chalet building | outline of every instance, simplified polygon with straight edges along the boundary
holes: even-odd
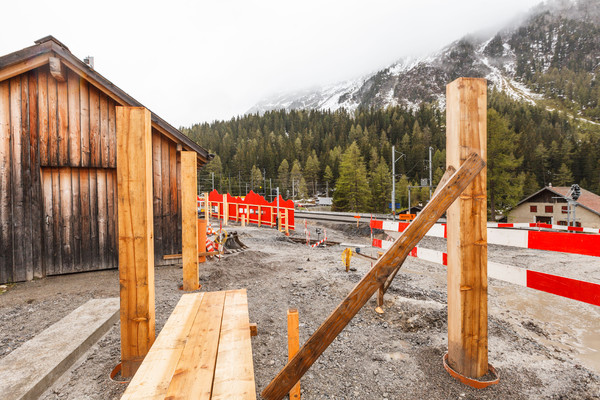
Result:
[[[116,106],[143,106],[72,54],[64,44],[49,36],[35,42],[34,46],[0,57],[0,283],[22,281],[53,275],[118,267],[117,233],[116,134]],[[161,264],[164,254],[181,253],[180,150],[195,151],[199,168],[212,157],[209,153],[152,112],[154,244],[156,264]]]
[[[508,216],[508,223],[533,222],[537,222],[558,225],[567,225],[568,211],[568,207],[566,197],[569,193],[571,187],[554,187],[550,186],[542,189],[519,202],[516,207],[511,210]],[[581,188],[581,195],[577,200],[575,225],[592,228],[600,228],[600,196]]]

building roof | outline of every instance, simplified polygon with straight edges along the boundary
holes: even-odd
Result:
[[[600,196],[597,195],[585,189],[581,188],[581,194],[577,201],[576,200],[577,205],[582,207],[600,216]],[[570,187],[544,187],[526,198],[520,201],[517,205],[518,206],[528,201],[532,198],[536,196],[540,193],[544,191],[549,191],[558,197],[563,197],[566,201],[566,197],[570,191]]]
[[[36,41],[34,45],[0,57],[0,82],[49,63],[50,57],[58,57],[69,68],[113,99],[121,106],[144,107],[143,105],[115,85],[88,65],[73,55],[65,45],[52,36],[47,36]],[[184,149],[197,152],[199,164],[204,164],[211,160],[214,156],[205,149],[194,142],[180,131],[152,112],[151,114],[152,126],[160,132],[175,142],[181,144]]]

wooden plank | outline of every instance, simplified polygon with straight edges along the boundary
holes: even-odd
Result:
[[[219,344],[213,387],[212,399],[216,400],[233,399],[256,399],[256,393],[252,355],[251,339],[249,325],[248,307],[246,289],[231,291],[227,291],[225,301]]]
[[[62,64],[61,60],[56,57],[49,57],[49,63],[50,73],[54,79],[59,82],[65,82],[67,78],[66,68]]]
[[[100,97],[99,91],[95,88],[89,85],[89,131],[90,135],[89,139],[90,145],[90,166],[95,167],[101,167],[101,153],[100,130]]]
[[[170,155],[169,150],[169,142],[166,138],[161,138],[162,142],[161,149],[161,161],[162,193],[163,197],[162,200],[161,220],[162,238],[163,242],[161,247],[163,252],[160,255],[171,252],[172,237],[174,236],[174,228],[176,227],[171,224],[170,213],[170,172],[169,168],[170,164],[169,159]]]
[[[25,270],[25,259],[23,249],[25,247],[24,222],[25,217],[23,185],[23,171],[22,167],[23,161],[22,125],[21,102],[21,81],[20,77],[15,77],[10,80],[10,128],[12,155],[11,171],[12,173],[12,214],[13,236],[13,249],[12,247],[13,268],[12,273],[14,281],[23,281],[26,279]]]
[[[49,163],[49,120],[48,97],[48,80],[46,68],[39,69],[38,78],[38,107],[39,129],[39,142],[40,164],[46,167]]]
[[[178,197],[177,174],[177,153],[175,144],[173,142],[169,147],[169,168],[170,172],[169,177],[170,214],[169,225],[171,228],[171,234],[170,247],[164,251],[166,253],[179,252],[181,240],[181,234],[178,235]]]
[[[28,74],[29,86],[29,97],[28,101],[29,109],[29,149],[31,184],[31,205],[30,210],[31,226],[32,262],[34,278],[41,278],[45,276],[42,260],[43,243],[42,226],[42,210],[41,206],[43,202],[41,190],[41,176],[39,150],[39,140],[38,77],[38,71],[32,71]]]
[[[201,218],[197,218],[198,241],[198,246],[199,258],[197,262],[202,263],[206,261],[206,256],[201,254],[208,252],[206,250],[207,231],[207,227],[206,220]]]
[[[58,121],[58,166],[69,166],[69,140],[70,142],[69,133],[68,98],[68,91],[67,82],[57,82],[57,99]]]
[[[250,335],[253,337],[258,335],[258,331],[257,324],[255,323],[250,323],[249,327],[250,331]]]
[[[52,216],[53,214],[52,222],[53,236],[54,240],[52,250],[52,265],[46,266],[46,271],[48,275],[53,275],[60,274],[62,270],[61,226],[61,214],[60,199],[61,195],[60,188],[60,176],[58,168],[51,168],[52,180]]]
[[[162,237],[162,175],[162,153],[161,149],[162,143],[162,138],[158,133],[152,132],[152,160],[153,182],[153,197],[154,227],[155,257],[158,260],[161,254],[165,254],[165,250],[162,246],[163,242]]]
[[[117,254],[117,244],[116,246],[117,238],[116,225],[115,223],[117,218],[115,204],[116,178],[113,170],[109,169],[106,172],[106,188],[107,210],[107,240],[106,244],[107,268],[113,268],[118,267]]]
[[[73,204],[71,169],[69,168],[59,168],[60,190],[60,207],[61,221],[60,225],[61,229],[61,252],[62,260],[61,273],[68,273],[75,272],[74,267],[73,248],[72,248],[74,240],[73,233],[72,202]]]
[[[97,182],[98,178],[97,169],[94,168],[89,170],[89,197],[90,205],[89,203],[90,213],[90,236],[91,252],[90,265],[92,269],[100,269],[99,244],[98,221],[98,203]]]
[[[181,152],[182,164],[182,249],[183,271],[183,290],[189,291],[198,289],[199,285],[198,256],[198,240],[197,217],[197,170],[196,153],[191,151]]]
[[[11,158],[11,140],[10,131],[11,127],[10,116],[10,92],[9,81],[0,82],[0,164],[3,168],[0,168],[0,283],[5,283],[13,280],[12,268],[13,264],[12,259],[12,244],[13,240],[12,231],[12,222],[11,177],[12,173]]]
[[[53,256],[54,240],[53,219],[54,221],[53,206],[53,191],[52,172],[51,168],[44,168],[42,171],[42,192],[43,200],[42,204],[43,210],[42,216],[43,220],[42,224],[43,228],[43,238],[44,242],[43,251],[43,260],[44,270],[47,275],[51,271],[54,261]]]
[[[101,162],[101,166],[105,168],[109,167],[109,126],[108,103],[108,97],[101,93],[100,98],[100,140]]]
[[[90,222],[90,171],[86,168],[82,168],[79,175],[80,197],[80,214],[81,236],[81,269],[85,271],[92,269],[92,240]]]
[[[55,79],[50,76],[47,76],[48,110],[48,166],[58,166],[58,150],[59,146],[58,125],[58,113],[57,109],[58,105],[57,92],[57,83]]]
[[[79,82],[80,124],[81,146],[81,167],[90,167],[90,104],[88,82],[80,78]]]
[[[417,217],[355,287],[350,293],[330,315],[301,348],[297,355],[289,362],[262,392],[262,396],[267,400],[282,399],[291,389],[322,353],[331,343],[375,292],[386,280],[396,267],[398,263],[403,261],[414,247],[461,193],[464,189],[479,173],[486,163],[476,154],[472,154],[449,181],[440,190],[437,196],[433,197]]]
[[[97,215],[98,223],[98,240],[99,262],[99,268],[104,269],[109,268],[108,261],[108,229],[107,190],[107,170],[103,169],[97,169],[97,197],[98,201],[97,203],[98,211]]]
[[[160,334],[135,375],[129,384],[121,400],[146,399],[152,399],[161,400],[165,398],[170,382],[175,372],[176,366],[180,358],[187,340],[188,334],[194,321],[203,298],[204,293],[195,293],[183,295],[165,324]]]
[[[117,107],[117,169],[118,203],[119,257],[119,268],[121,311],[121,345],[122,375],[128,377],[133,375],[154,342],[155,334],[154,256],[152,198],[152,153],[151,114],[147,109],[139,107]]]
[[[72,167],[81,166],[81,141],[80,118],[80,96],[79,89],[80,85],[78,75],[71,71],[69,71],[67,84],[68,92],[68,112],[69,152],[69,165]]]
[[[448,361],[451,367],[460,374],[473,378],[479,378],[488,372],[487,311],[487,211],[486,172],[484,168],[448,210],[447,217],[448,269]],[[487,158],[487,85],[485,79],[467,78],[459,78],[447,86],[447,165],[457,167],[464,163],[469,153],[477,152],[485,162]]]
[[[39,55],[1,69],[0,74],[0,82],[5,81],[11,78],[31,70],[47,64],[51,54],[47,53],[45,54]]]
[[[217,352],[220,346],[219,340],[223,315],[226,291],[205,293],[202,302],[188,336],[186,344],[168,389],[166,398],[173,400],[193,398],[199,400],[205,399],[210,400],[217,356]]]
[[[289,309],[287,313],[287,323],[288,345],[288,360],[290,362],[297,353],[299,349],[299,318],[297,309]],[[301,399],[300,382],[297,382],[292,388],[289,393],[289,400],[297,399]]]
[[[22,238],[23,247],[19,250],[23,255],[23,264],[20,269],[23,271],[25,280],[32,280],[34,275],[33,258],[32,213],[32,187],[31,154],[31,134],[29,122],[30,113],[29,106],[29,83],[28,74],[24,74],[20,76],[21,80],[21,96],[20,100],[21,126],[20,130],[21,140],[21,168],[22,186],[18,188],[13,189],[22,192],[23,205]]]
[[[108,145],[109,149],[108,160],[108,168],[116,168],[116,114],[115,116],[116,108],[116,103],[111,99],[109,99],[108,104]]]
[[[82,239],[81,209],[80,206],[81,202],[80,195],[80,173],[82,172],[78,167],[70,169],[72,193],[72,211],[71,215],[72,221],[72,243],[73,271],[85,271],[82,267],[82,259],[81,255]]]

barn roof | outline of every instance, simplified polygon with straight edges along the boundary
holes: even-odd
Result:
[[[36,41],[34,45],[0,57],[0,82],[49,63],[50,57],[58,57],[69,68],[88,81],[117,102],[121,106],[143,107],[143,105],[115,85],[88,65],[73,55],[65,45],[52,36],[47,36]],[[194,142],[180,131],[152,112],[151,114],[152,126],[161,133],[182,146],[186,150],[197,151],[199,164],[203,165],[213,158],[212,154]]]
[[[600,196],[597,195],[585,189],[581,188],[581,194],[577,201],[576,200],[577,205],[582,207],[600,216]],[[551,186],[549,187],[545,187],[536,192],[522,200],[517,204],[517,206],[522,204],[530,200],[538,195],[544,191],[548,191],[557,196],[566,199],[567,193],[568,195],[570,191],[570,187],[555,187]]]

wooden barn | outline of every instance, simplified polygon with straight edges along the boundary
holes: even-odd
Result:
[[[116,106],[143,106],[72,54],[67,47],[49,35],[35,42],[34,46],[0,57],[0,283],[23,281],[45,276],[114,268],[118,266],[117,234],[116,135]],[[208,161],[212,155],[156,115],[152,113],[154,244],[156,264],[163,262],[163,255],[181,253],[180,150],[196,151],[198,168]]]

